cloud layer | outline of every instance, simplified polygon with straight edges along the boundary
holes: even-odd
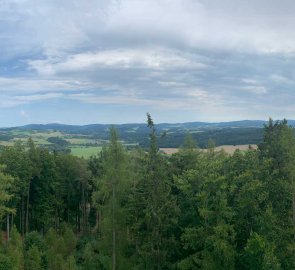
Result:
[[[0,0],[0,107],[0,126],[36,122],[60,121],[67,123],[114,122],[143,122],[146,110],[152,112],[158,122],[191,121],[195,120],[212,121],[266,118],[270,116],[277,118],[295,118],[295,107],[293,107],[295,76],[293,69],[295,62],[295,37],[294,33],[295,19],[295,2],[286,0],[262,1],[212,0],[140,0],[63,1],[51,0]]]

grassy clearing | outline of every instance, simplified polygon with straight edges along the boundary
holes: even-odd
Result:
[[[33,138],[41,138],[46,140],[47,139],[50,137],[63,137],[64,135],[63,133],[59,132],[39,132],[35,133],[32,133],[31,136]]]
[[[88,158],[93,155],[95,155],[99,153],[102,149],[103,148],[98,146],[96,147],[70,147],[71,151],[71,152],[74,156]]]
[[[13,130],[9,132],[12,134],[10,135],[15,136],[29,136],[33,133],[32,132],[28,131],[17,130]]]
[[[41,138],[31,137],[35,144],[38,145],[47,145],[52,144],[45,139],[46,138]],[[28,140],[28,138],[15,138],[11,141],[10,141],[12,144],[17,141],[23,141],[21,142],[26,143]]]

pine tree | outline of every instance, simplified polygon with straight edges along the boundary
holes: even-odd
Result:
[[[171,256],[170,250],[173,250],[174,242],[173,235],[174,225],[176,224],[178,213],[178,209],[176,202],[171,193],[171,187],[168,181],[167,172],[164,160],[158,151],[156,131],[151,115],[147,114],[147,122],[150,129],[150,146],[148,154],[146,158],[145,167],[139,180],[134,190],[130,200],[131,207],[130,207],[132,219],[132,225],[133,237],[136,253],[138,269],[164,269],[172,267],[173,258]]]
[[[289,127],[286,120],[274,122],[271,118],[268,124],[264,126],[264,137],[263,141],[259,146],[261,163],[262,162],[265,166],[260,170],[264,172],[263,179],[266,190],[269,195],[269,203],[273,211],[276,221],[268,234],[267,240],[276,243],[276,250],[277,256],[281,263],[283,268],[295,268],[295,208],[295,139],[293,129]]]
[[[122,269],[123,264],[121,260],[124,243],[126,242],[126,217],[122,208],[126,195],[125,191],[129,188],[130,184],[128,175],[129,173],[127,161],[127,157],[122,145],[119,141],[118,134],[114,127],[110,129],[110,144],[103,150],[102,157],[102,171],[103,169],[102,177],[96,180],[96,189],[93,193],[93,200],[99,212],[101,212],[100,218],[102,218],[100,231],[102,239],[101,242],[107,255],[111,258],[112,269]]]

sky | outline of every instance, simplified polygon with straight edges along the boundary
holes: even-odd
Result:
[[[247,119],[295,119],[295,1],[290,0],[88,0],[0,0],[0,127],[39,123],[86,124],[93,123],[126,123],[145,122],[148,111],[156,123],[169,122],[209,121],[214,122]]]

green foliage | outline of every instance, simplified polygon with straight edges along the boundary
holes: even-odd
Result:
[[[274,251],[274,246],[266,242],[265,239],[258,234],[256,233],[251,233],[250,237],[248,240],[243,257],[246,269],[253,270],[277,270],[281,269],[280,263],[279,263]]]
[[[24,241],[24,247],[25,251],[28,251],[32,246],[36,246],[35,247],[39,249],[37,250],[44,251],[45,249],[44,241],[42,237],[38,232],[34,231],[28,233],[25,238]]]
[[[42,265],[42,253],[37,246],[33,245],[27,250],[25,260],[25,269],[28,270],[41,270],[45,268]]]
[[[81,159],[68,154],[52,152],[36,146],[32,139],[26,144],[17,141],[14,146],[4,148],[0,154],[0,207],[2,225],[2,235],[0,243],[0,269],[19,270],[45,269],[49,270],[134,269],[202,269],[212,270],[235,269],[290,270],[295,268],[295,141],[293,131],[285,121],[271,121],[265,126],[263,141],[257,150],[250,149],[245,152],[237,151],[232,155],[217,151],[212,143],[208,152],[201,152],[193,141],[195,137],[188,134],[180,151],[172,156],[167,156],[159,152],[158,143],[169,138],[169,132],[160,139],[151,117],[148,113],[149,147],[148,151],[139,148],[128,151],[124,148],[114,127],[110,131],[110,140],[97,155],[88,160]],[[10,241],[6,238],[10,230]]]
[[[130,198],[130,222],[132,233],[132,244],[136,247],[137,265],[138,269],[164,269],[172,267],[173,260],[172,256],[175,243],[173,235],[173,227],[177,223],[178,213],[178,208],[176,204],[176,200],[171,193],[171,186],[168,180],[167,169],[165,161],[158,151],[156,132],[151,116],[147,113],[147,123],[150,130],[150,146],[148,155],[146,156],[145,167],[143,168],[141,177],[134,188]]]
[[[12,264],[12,270],[16,270],[23,269],[24,267],[24,263],[23,246],[22,239],[15,226],[14,226],[11,231],[11,235],[10,240],[8,243],[7,250],[7,255],[10,259]]]
[[[7,255],[3,254],[0,253],[0,270],[12,270],[13,268],[12,262],[10,258]]]
[[[130,186],[128,165],[127,160],[127,155],[122,145],[119,141],[117,132],[114,128],[110,128],[110,134],[111,138],[108,146],[103,149],[101,157],[101,169],[102,171],[100,179],[95,179],[95,186],[96,188],[93,193],[93,201],[97,209],[97,211],[101,213],[100,218],[101,218],[100,223],[98,226],[99,231],[104,235],[100,242],[101,247],[104,251],[101,255],[102,261],[107,261],[107,263],[102,263],[109,265],[118,263],[120,265],[125,265],[124,258],[121,254],[127,241],[126,236],[126,210],[122,207],[126,202],[126,193]],[[108,269],[110,267],[104,266]]]
[[[5,168],[5,166],[0,166],[0,220],[1,220],[4,214],[14,212],[13,209],[10,208],[8,203],[11,201],[13,195],[11,191],[12,191],[14,182],[15,180],[12,176],[8,175],[3,172]]]

